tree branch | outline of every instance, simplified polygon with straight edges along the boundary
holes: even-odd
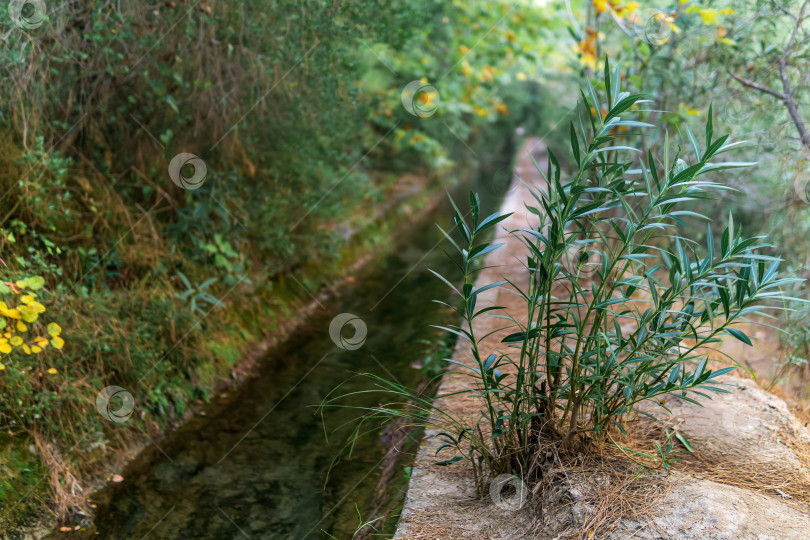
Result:
[[[799,112],[794,100],[787,71],[787,63],[795,43],[798,32],[805,19],[805,11],[810,0],[805,0],[797,16],[794,17],[779,4],[774,2],[777,6],[794,19],[795,23],[790,37],[782,57],[778,60],[778,64],[783,94],[770,88],[732,73],[729,69],[728,73],[731,77],[743,85],[774,97],[783,102],[799,134],[801,142],[806,151],[810,152],[810,134]]]
[[[810,136],[793,98],[787,72],[787,61],[792,51],[798,31],[804,20],[804,14],[809,0],[805,0],[796,19],[792,34],[783,55],[779,61],[779,68],[780,76],[784,92],[784,103],[799,133],[801,141],[806,150],[810,152]]]
[[[729,75],[734,79],[745,86],[757,90],[757,91],[771,95],[782,101],[786,101],[786,96],[780,93],[762,85],[739,76],[728,70]]]

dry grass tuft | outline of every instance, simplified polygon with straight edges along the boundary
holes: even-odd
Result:
[[[783,459],[766,461],[758,461],[741,459],[703,448],[685,457],[678,465],[678,469],[695,477],[749,490],[773,497],[777,497],[805,512],[810,508],[810,444],[786,432],[779,434],[779,440],[784,443],[797,458],[798,463]]]
[[[665,470],[643,466],[609,443],[593,445],[574,459],[556,456],[555,463],[546,473],[543,481],[535,487],[534,492],[547,500],[550,494],[563,492],[569,500],[562,506],[576,516],[564,531],[553,531],[558,537],[583,538],[594,538],[612,529],[623,519],[645,520],[651,516],[668,492]],[[546,504],[547,511],[558,513],[560,509]],[[554,516],[549,516],[547,523],[555,521]]]
[[[589,535],[612,529],[619,522],[625,519],[643,520],[651,516],[668,491],[660,473],[640,470],[633,462],[614,460],[605,460],[597,469],[581,472],[580,477],[583,483],[588,486],[583,498],[592,508],[582,529],[582,534]]]
[[[693,454],[682,449],[676,453],[677,460],[672,463],[672,470],[701,479],[750,490],[769,496],[779,498],[803,511],[807,511],[810,506],[810,442],[801,438],[795,434],[785,430],[774,435],[775,439],[785,447],[787,457],[775,459],[763,460],[722,452],[703,444],[696,446]],[[621,441],[622,446],[654,455],[652,440],[664,441],[664,431],[667,426],[653,422],[645,418],[632,424],[628,430],[628,442]],[[607,450],[613,452],[618,451],[615,447]],[[790,455],[794,456],[795,460],[790,459]]]
[[[52,495],[49,510],[57,517],[80,514],[89,515],[89,510],[87,498],[82,486],[81,476],[79,472],[66,463],[56,445],[50,442],[42,435],[32,430],[30,432],[34,441],[37,451],[43,463],[49,472],[48,477],[49,485]]]

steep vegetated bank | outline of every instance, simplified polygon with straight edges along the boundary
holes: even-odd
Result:
[[[558,19],[535,7],[486,7],[473,2],[377,3],[354,1],[329,4],[313,1],[183,2],[124,3],[88,1],[14,3],[0,14],[5,31],[0,52],[3,126],[0,183],[0,321],[6,336],[0,339],[0,410],[2,469],[0,527],[29,522],[45,508],[59,516],[90,512],[84,501],[95,474],[127,448],[136,448],[187,413],[189,405],[209,399],[214,387],[231,378],[252,345],[276,328],[351,261],[385,240],[395,226],[456,178],[475,168],[501,170],[503,148],[520,122],[531,124],[554,106],[535,107],[545,90],[530,81],[541,76],[533,28],[563,29]]]

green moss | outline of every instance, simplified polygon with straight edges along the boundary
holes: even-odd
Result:
[[[47,485],[44,481],[46,472],[35,452],[31,452],[29,445],[33,442],[26,437],[13,437],[6,435],[0,435],[0,504],[2,508],[0,515],[0,530],[28,521],[41,510],[41,497],[45,494]]]

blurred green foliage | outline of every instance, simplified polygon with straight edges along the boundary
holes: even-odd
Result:
[[[731,170],[719,173],[719,181],[736,189],[700,206],[700,211],[713,218],[713,231],[717,234],[729,210],[739,217],[746,235],[762,234],[780,248],[787,272],[807,280],[810,276],[807,263],[810,257],[810,137],[806,136],[810,120],[810,72],[806,67],[810,51],[810,1],[782,2],[771,0],[696,0],[672,2],[613,2],[584,0],[576,3],[571,31],[583,73],[598,70],[605,54],[621,57],[626,74],[625,86],[634,92],[644,89],[652,100],[645,120],[660,127],[646,142],[652,152],[663,145],[667,133],[681,148],[689,148],[686,133],[677,128],[684,121],[695,131],[705,122],[710,104],[720,113],[715,120],[716,129],[731,134],[731,140],[740,143],[735,160],[757,163],[743,174]],[[808,352],[806,344],[810,339],[810,302],[792,302],[785,306],[796,311],[770,322],[779,329],[787,365],[804,365]],[[790,285],[787,296],[808,300],[805,281]],[[704,241],[703,225],[694,220],[685,220],[696,240]]]
[[[380,246],[410,214],[396,202],[404,199],[416,209],[444,190],[446,181],[475,173],[508,175],[518,126],[535,133],[559,120],[565,109],[547,96],[577,77],[557,48],[566,26],[564,10],[535,3],[438,1],[396,2],[290,0],[119,2],[89,1],[47,2],[44,22],[24,29],[2,8],[0,136],[0,280],[11,281],[37,274],[46,280],[38,298],[64,330],[65,348],[34,356],[14,355],[0,374],[0,421],[11,445],[26,449],[31,439],[46,440],[67,469],[51,470],[58,482],[48,488],[39,474],[19,473],[3,485],[2,506],[24,502],[30,493],[40,494],[57,514],[85,508],[84,493],[59,488],[69,470],[95,474],[112,454],[178,420],[196,401],[208,399],[254,343],[308,300],[304,291],[287,279],[292,273],[314,290],[364,252]],[[125,426],[108,423],[95,410],[95,395],[108,384],[131,390],[138,408]],[[169,161],[184,151],[202,158],[208,174],[199,190],[183,190],[166,174]],[[431,117],[413,116],[402,103],[402,89],[414,80],[435,87],[438,107]],[[2,528],[26,512],[0,518]]]

